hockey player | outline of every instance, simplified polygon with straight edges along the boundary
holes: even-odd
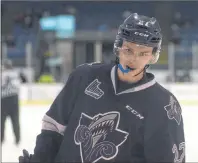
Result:
[[[15,137],[15,143],[16,145],[19,144],[20,140],[20,132],[19,113],[19,101],[18,94],[19,90],[20,78],[19,73],[14,70],[13,69],[11,60],[5,60],[3,64],[2,76],[1,95],[1,142],[5,141],[4,140],[5,121],[8,116],[9,118],[10,116],[13,127],[13,129]]]
[[[185,162],[185,144],[181,108],[175,96],[156,82],[153,74],[145,72],[148,66],[157,62],[160,52],[162,37],[159,25],[155,18],[150,18],[136,13],[131,15],[120,25],[114,46],[114,51],[117,57],[116,64],[85,64],[77,68],[70,76],[66,84],[53,103],[50,109],[44,116],[41,134],[37,138],[36,146],[33,155],[29,155],[27,151],[23,149],[23,156],[18,157],[20,162],[93,162]]]

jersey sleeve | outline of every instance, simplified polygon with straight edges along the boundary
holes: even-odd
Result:
[[[182,111],[180,106],[178,102],[175,97],[171,96],[170,97],[169,103],[166,104],[168,105],[162,106],[162,111],[159,107],[153,112],[149,113],[150,115],[146,122],[145,129],[144,146],[144,150],[146,161],[147,162],[185,162],[185,141],[183,124]]]
[[[76,73],[70,75],[65,86],[64,87],[58,95],[53,103],[50,108],[44,116],[43,118],[43,122],[42,129],[44,130],[48,130],[56,132],[62,135],[64,135],[64,132],[67,126],[69,119],[71,111],[72,113],[73,106],[75,103],[76,98],[78,94],[79,87],[81,80],[79,75],[78,77]]]
[[[71,74],[70,75],[67,81],[67,82],[54,101],[50,108],[46,113],[43,118],[42,129],[41,133],[37,136],[36,145],[35,149],[34,150],[33,161],[48,162],[49,162],[53,161],[58,151],[62,141],[64,134],[65,130],[66,130],[70,115],[73,109],[74,104],[79,92],[82,74],[77,71],[76,71]]]

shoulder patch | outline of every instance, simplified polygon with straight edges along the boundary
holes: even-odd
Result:
[[[176,121],[178,125],[180,125],[181,119],[181,115],[182,113],[181,108],[179,104],[176,99],[172,96],[170,96],[170,100],[168,105],[164,106],[165,111],[166,110],[168,118],[171,120],[175,120]]]

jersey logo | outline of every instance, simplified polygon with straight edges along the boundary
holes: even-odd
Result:
[[[179,125],[180,125],[181,119],[181,115],[182,113],[181,108],[176,100],[171,96],[170,97],[170,103],[168,105],[164,106],[164,107],[167,112],[167,114],[168,118],[172,120],[173,118],[177,123]]]
[[[102,97],[104,93],[99,87],[99,85],[102,83],[97,80],[99,79],[96,79],[92,82],[91,82],[85,90],[85,94],[86,94],[96,99],[98,99]]]
[[[149,35],[144,33],[138,32],[134,32],[135,35],[139,36],[148,37]]]
[[[98,114],[93,117],[91,117],[85,114],[86,113],[81,113],[81,117],[80,118],[78,127],[76,128],[74,136],[75,144],[80,146],[80,150],[81,160],[83,162],[92,162],[94,163],[98,161],[103,161],[100,159],[106,160],[110,160],[114,158],[115,158],[119,151],[118,147],[122,145],[126,140],[129,134],[129,133],[126,132],[122,130],[118,129],[118,127],[120,120],[120,114],[121,113],[112,111],[113,112],[108,112],[104,114]]]
[[[125,106],[127,110],[128,110],[138,118],[141,120],[144,119],[144,116],[143,116],[134,109],[128,105]]]

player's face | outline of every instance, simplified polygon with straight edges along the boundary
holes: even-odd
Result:
[[[119,60],[123,67],[126,68],[126,66],[129,66],[131,68],[138,69],[142,69],[153,60],[153,54],[152,56],[153,47],[149,47],[141,45],[140,45],[133,43],[124,41],[122,46],[119,51]]]

